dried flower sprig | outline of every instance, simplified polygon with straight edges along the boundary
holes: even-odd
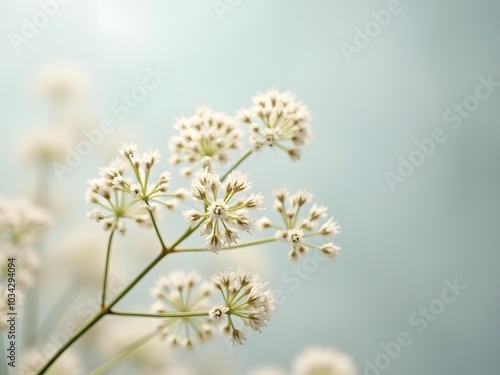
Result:
[[[152,167],[157,164],[161,156],[157,150],[149,150],[139,157],[137,144],[123,144],[119,153],[121,157],[114,160],[106,167],[100,169],[100,177],[90,180],[86,195],[86,200],[101,207],[88,212],[88,217],[99,222],[104,220],[104,230],[117,230],[124,235],[126,228],[123,218],[131,219],[140,224],[147,225],[153,224],[156,207],[155,203],[162,205],[171,210],[175,208],[178,199],[185,200],[188,196],[187,190],[180,189],[172,193],[168,193],[169,184],[171,177],[168,171],[162,172],[156,182],[150,183]],[[172,199],[164,200],[165,196]],[[132,179],[127,175],[132,174]]]
[[[266,217],[259,219],[257,224],[260,229],[265,229],[272,228],[276,229],[275,235],[275,239],[279,241],[286,242],[290,245],[289,257],[293,260],[297,260],[299,256],[304,254],[311,248],[319,250],[327,257],[333,259],[339,254],[340,247],[331,242],[325,243],[319,246],[308,242],[308,238],[317,237],[333,237],[340,232],[340,226],[332,216],[317,229],[318,222],[326,217],[328,208],[325,206],[313,204],[306,216],[299,218],[299,213],[304,206],[312,200],[312,194],[306,190],[300,190],[291,196],[286,188],[279,188],[274,193],[275,199],[273,207],[282,217],[285,227],[274,224],[271,220]]]
[[[260,93],[252,99],[254,105],[249,108],[244,108],[239,111],[236,117],[241,121],[249,125],[253,134],[250,140],[252,148],[256,151],[260,150],[265,146],[274,146],[286,152],[292,160],[299,160],[301,155],[300,147],[309,141],[311,136],[310,131],[310,114],[307,108],[301,103],[296,101],[293,95],[289,92],[279,92],[275,88],[264,93]]]
[[[274,295],[266,286],[262,281],[258,275],[240,267],[237,271],[221,272],[217,275],[211,276],[215,286],[220,292],[224,300],[224,304],[214,305],[209,313],[212,320],[217,323],[225,321],[227,316],[227,322],[222,329],[223,334],[227,336],[232,343],[242,344],[246,338],[245,332],[236,326],[235,322],[236,318],[255,331],[260,331],[266,325],[270,315],[274,310]]]
[[[190,176],[195,169],[207,167],[212,170],[215,163],[225,164],[229,159],[229,154],[231,150],[236,150],[240,149],[243,132],[239,129],[237,121],[225,113],[215,112],[211,109],[207,107],[202,107],[197,109],[195,114],[187,118],[185,117],[179,118],[173,127],[179,131],[179,136],[175,136],[170,139],[169,147],[172,154],[170,161],[173,165],[184,163],[191,164],[187,167],[183,168],[181,172],[186,176]]]
[[[276,232],[274,236],[249,242],[238,243],[241,232],[249,232],[256,228],[255,221],[247,212],[263,208],[264,200],[260,193],[243,196],[251,187],[248,175],[236,170],[252,153],[266,146],[274,146],[286,152],[294,161],[300,157],[300,148],[310,139],[309,112],[304,105],[296,101],[291,94],[271,90],[254,98],[254,106],[240,112],[238,119],[249,124],[253,133],[250,142],[252,147],[241,155],[220,177],[214,164],[224,164],[240,146],[242,134],[236,121],[225,115],[206,108],[199,109],[193,117],[180,119],[176,125],[180,134],[171,140],[170,147],[174,154],[171,159],[172,164],[187,163],[182,174],[189,175],[198,170],[191,183],[190,193],[183,189],[169,194],[170,173],[165,171],[153,180],[151,171],[161,157],[157,150],[149,150],[140,156],[136,144],[124,144],[120,152],[120,158],[100,170],[100,177],[91,181],[86,199],[99,207],[88,214],[97,221],[104,221],[104,228],[110,231],[107,248],[101,309],[60,348],[39,371],[43,375],[67,349],[106,315],[157,318],[159,332],[170,344],[189,348],[212,337],[216,324],[221,325],[221,331],[234,343],[243,343],[248,334],[243,325],[258,332],[265,326],[274,309],[274,296],[258,276],[242,268],[213,276],[210,284],[203,282],[197,273],[176,272],[159,280],[152,293],[157,300],[149,313],[116,311],[115,307],[163,258],[172,253],[209,250],[213,252],[284,240],[291,245],[290,258],[295,259],[309,248],[316,248],[329,257],[334,258],[339,248],[330,243],[319,246],[309,243],[306,238],[316,236],[333,237],[340,229],[332,217],[316,230],[320,220],[326,218],[326,207],[313,205],[306,217],[299,219],[299,210],[311,200],[311,194],[303,190],[291,196],[286,192],[278,193],[274,208],[280,213],[285,225],[279,226],[264,218],[259,221],[259,229],[274,228]],[[105,294],[114,232],[125,232],[125,219],[153,225],[161,245],[160,252],[125,288],[108,301]],[[183,215],[190,227],[170,244],[165,243],[157,222],[159,204],[174,209],[175,204],[164,198],[181,199],[190,195],[204,208],[184,210]],[[205,238],[204,247],[184,248],[180,245],[198,229]],[[211,301],[215,290],[219,290],[222,299]],[[141,339],[133,344],[134,348],[142,343]],[[147,334],[144,340],[154,336]]]
[[[156,287],[151,290],[152,296],[158,300],[151,308],[153,314],[158,314],[171,315],[159,320],[158,327],[162,336],[166,337],[169,344],[173,346],[180,346],[188,348],[192,348],[197,341],[202,342],[213,337],[214,330],[209,320],[207,310],[209,305],[208,298],[213,295],[214,289],[211,283],[207,281],[201,282],[201,275],[194,271],[187,274],[182,271],[172,272],[168,277],[163,277],[158,280]]]
[[[202,222],[200,233],[206,236],[206,249],[214,253],[218,253],[224,245],[229,246],[239,240],[238,230],[249,232],[254,226],[254,220],[247,214],[248,210],[260,209],[264,203],[262,194],[252,194],[246,198],[241,198],[232,202],[233,198],[238,194],[246,191],[252,186],[248,181],[248,175],[237,171],[232,171],[224,185],[224,196],[220,192],[222,184],[220,177],[215,171],[210,172],[207,167],[197,173],[191,184],[191,195],[193,199],[204,203],[205,208],[202,212],[192,209],[184,211],[183,216],[192,226]]]

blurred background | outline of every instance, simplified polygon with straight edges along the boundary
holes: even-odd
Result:
[[[84,218],[91,206],[83,201],[87,181],[114,156],[122,141],[135,141],[143,150],[149,146],[161,150],[163,167],[168,169],[168,139],[175,134],[172,124],[178,115],[191,115],[202,104],[230,114],[251,103],[251,97],[272,87],[291,91],[311,110],[313,139],[303,150],[302,160],[292,163],[284,153],[265,149],[242,166],[269,202],[274,189],[281,186],[312,189],[315,202],[327,205],[343,227],[337,241],[343,250],[336,262],[289,262],[285,244],[273,244],[229,253],[184,255],[167,258],[119,305],[123,309],[148,310],[152,300],[147,293],[158,277],[176,269],[196,269],[207,277],[223,267],[245,264],[259,272],[280,295],[276,313],[263,333],[252,335],[245,346],[232,348],[221,338],[179,356],[164,345],[154,347],[197,373],[244,374],[263,364],[275,364],[287,369],[293,358],[308,345],[336,347],[354,358],[360,374],[434,374],[469,373],[496,374],[500,369],[499,233],[500,215],[500,86],[484,81],[500,82],[499,5],[498,1],[401,0],[398,7],[386,1],[184,1],[74,0],[66,4],[37,1],[0,2],[0,128],[1,197],[35,197],[54,214],[54,223],[41,246],[41,314],[62,321],[78,315],[78,304],[98,294],[98,276],[75,277],[80,265],[100,269],[104,260],[106,237],[100,226]],[[158,245],[152,231],[130,225],[130,233],[116,241],[112,266],[135,276],[155,255]],[[59,178],[52,168],[44,172],[40,160],[63,158],[85,133],[110,119],[113,130]],[[98,365],[103,359],[86,355],[91,345],[101,345],[117,336],[105,333],[106,320],[74,347],[83,354],[87,372]],[[378,371],[366,369],[384,352],[383,345],[394,341],[406,330],[413,341]],[[468,288],[433,315],[432,302],[455,280]],[[153,71],[158,83],[142,98],[127,104],[125,98]],[[167,213],[160,226],[169,241],[185,227],[181,217]],[[433,142],[435,149],[419,159],[417,142],[431,138],[436,129],[442,129],[444,143]],[[125,363],[114,370],[116,374],[142,373],[133,364]],[[188,181],[174,170],[173,188],[188,187]],[[412,321],[416,316],[429,322],[422,333]],[[66,89],[73,93],[69,100],[53,100]],[[80,246],[82,259],[67,255]],[[38,345],[51,341],[48,330]],[[64,82],[54,92],[53,80]],[[200,244],[201,239],[194,235],[191,245]],[[421,315],[431,305],[430,316]],[[293,266],[302,267],[301,277]]]

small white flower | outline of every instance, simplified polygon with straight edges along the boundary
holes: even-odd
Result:
[[[249,197],[238,200],[233,199],[235,195],[248,190],[252,184],[247,181],[248,175],[235,171],[230,174],[225,184],[221,182],[218,173],[205,168],[197,173],[191,184],[191,195],[193,199],[203,202],[206,208],[201,212],[191,209],[183,212],[184,219],[193,226],[201,220],[205,220],[200,228],[200,233],[206,236],[206,248],[214,253],[218,253],[225,246],[229,246],[239,240],[237,229],[249,232],[254,226],[254,220],[248,216],[247,211],[259,209],[263,203],[263,198],[261,194],[253,194]],[[220,194],[220,188],[223,184],[225,189],[224,195]]]
[[[152,306],[152,312],[158,314],[164,314],[176,312],[183,313],[207,311],[206,315],[199,315],[195,316],[159,318],[158,327],[162,336],[166,337],[168,342],[173,346],[182,346],[186,348],[190,348],[194,346],[197,341],[201,342],[213,337],[213,328],[210,324],[210,319],[208,311],[209,305],[207,298],[213,294],[214,288],[209,282],[201,282],[201,276],[195,271],[188,273],[181,271],[174,271],[167,277],[163,277],[158,280],[156,287],[151,290],[152,295],[157,301]]]
[[[318,222],[327,216],[327,207],[317,204],[313,204],[306,217],[299,218],[299,211],[312,200],[312,194],[306,190],[300,190],[291,196],[285,188],[279,188],[274,192],[275,198],[273,207],[280,215],[284,222],[284,227],[277,225],[267,218],[261,218],[258,222],[260,229],[276,228],[274,237],[276,241],[287,242],[290,246],[289,258],[294,261],[298,259],[300,255],[303,255],[311,248],[321,251],[328,258],[335,259],[341,248],[331,243],[324,244],[319,246],[310,241],[310,238],[321,236],[324,237],[333,237],[340,232],[340,227],[335,219],[331,217],[317,229]]]
[[[157,150],[149,149],[140,159],[137,145],[133,143],[123,143],[119,153],[121,157],[114,160],[108,166],[99,169],[100,178],[95,178],[89,181],[89,186],[86,193],[86,198],[88,202],[99,205],[99,209],[94,209],[86,215],[97,222],[104,221],[103,226],[105,230],[117,230],[121,233],[125,233],[126,229],[123,219],[131,219],[140,224],[148,225],[152,223],[153,214],[158,215],[157,205],[161,205],[171,210],[177,206],[176,199],[185,199],[185,190],[178,190],[172,194],[168,193],[169,184],[171,177],[168,171],[162,172],[156,181],[152,181],[151,169],[158,162],[160,155]],[[173,198],[165,200],[166,196]]]
[[[220,323],[224,321],[227,317],[226,313],[229,311],[229,308],[223,305],[219,305],[212,306],[212,308],[209,312],[209,316],[211,320],[215,323]]]
[[[245,325],[256,331],[260,331],[267,323],[271,314],[274,310],[274,296],[270,290],[265,289],[265,285],[257,275],[240,267],[237,271],[223,272],[217,275],[212,276],[212,280],[216,288],[220,291],[223,298],[226,311],[228,323],[223,327],[222,331],[229,339],[233,343],[243,344],[246,337],[245,332],[235,326],[236,320],[240,320]]]
[[[301,157],[299,147],[308,142],[310,138],[310,114],[306,107],[301,103],[296,101],[291,92],[279,92],[275,88],[262,94],[260,93],[252,99],[254,105],[250,108],[244,108],[238,112],[237,117],[240,121],[249,124],[253,134],[250,139],[250,143],[255,151],[261,150],[263,146],[276,147],[288,153],[292,160],[297,160]]]
[[[223,113],[215,112],[206,106],[198,109],[193,116],[186,118],[185,117],[178,119],[174,126],[179,132],[180,135],[170,138],[170,150],[173,154],[170,160],[172,164],[188,163],[189,167],[183,168],[182,173],[187,176],[190,176],[194,170],[203,167],[213,168],[215,163],[224,164],[228,159],[229,152],[240,148],[241,139],[242,133],[234,119]]]

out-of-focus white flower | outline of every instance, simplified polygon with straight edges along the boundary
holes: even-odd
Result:
[[[332,348],[310,347],[305,350],[297,356],[292,365],[292,375],[356,375],[356,368],[351,358],[347,355]]]
[[[207,282],[201,282],[201,277],[197,272],[193,271],[186,273],[182,271],[176,271],[171,273],[168,277],[163,277],[159,279],[155,287],[151,291],[152,296],[158,300],[152,306],[152,312],[156,314],[187,314],[184,316],[158,318],[158,327],[161,333],[167,340],[170,345],[191,348],[195,345],[196,341],[202,342],[213,337],[214,330],[209,319],[208,309],[210,305],[207,298],[213,294],[214,289],[211,283]],[[193,315],[189,316],[190,313],[200,313],[197,315]]]
[[[217,275],[212,275],[212,280],[216,288],[221,292],[224,302],[221,306],[225,306],[228,323],[222,328],[223,334],[227,336],[232,343],[242,344],[246,338],[246,334],[244,330],[236,327],[235,321],[240,320],[248,327],[256,331],[260,331],[266,325],[270,315],[274,310],[274,296],[271,291],[265,288],[266,284],[262,282],[259,276],[241,267],[236,271],[226,272],[222,271]]]
[[[206,107],[198,108],[194,116],[186,118],[185,117],[178,119],[174,126],[179,132],[179,136],[175,136],[170,139],[169,146],[172,156],[170,160],[172,164],[188,163],[188,167],[184,168],[181,172],[188,177],[195,169],[206,167],[212,168],[215,162],[223,164],[228,160],[230,150],[235,150],[240,148],[240,141],[242,133],[234,119],[226,114],[215,112],[211,109]]]
[[[251,371],[248,375],[286,375],[286,371],[276,366],[269,365],[267,366],[263,366],[255,369]]]
[[[35,80],[35,91],[41,95],[57,100],[64,100],[70,98],[79,98],[88,94],[90,86],[90,76],[83,70],[76,66],[66,62],[55,62],[42,68]]]
[[[263,198],[261,194],[253,194],[246,198],[242,198],[230,203],[234,196],[249,189],[251,185],[247,180],[248,176],[238,171],[232,171],[224,184],[225,193],[222,197],[220,193],[221,182],[218,173],[205,168],[197,173],[191,184],[191,195],[193,199],[204,203],[205,207],[204,211],[200,212],[193,209],[184,211],[183,215],[187,222],[194,225],[203,220],[200,230],[201,235],[206,235],[206,249],[217,253],[225,246],[230,246],[239,240],[238,230],[249,232],[254,227],[254,220],[247,215],[247,210],[259,209],[263,204]]]
[[[283,227],[275,224],[265,216],[257,221],[257,227],[260,229],[267,229],[271,228],[276,229],[275,238],[278,241],[287,242],[290,246],[289,258],[293,260],[297,260],[299,256],[304,254],[311,248],[321,251],[328,258],[335,259],[341,248],[330,242],[318,246],[310,242],[311,237],[333,237],[340,232],[340,226],[332,216],[317,229],[318,223],[327,216],[327,207],[315,204],[313,204],[306,216],[299,218],[299,212],[305,205],[311,201],[312,195],[309,191],[303,190],[299,190],[296,194],[290,195],[286,189],[281,188],[274,191],[275,199],[273,207],[280,215],[286,227]]]
[[[8,200],[0,197],[0,243],[5,246],[22,247],[37,242],[42,234],[51,223],[51,219],[48,213],[43,209],[23,199]]]
[[[153,166],[158,163],[161,156],[157,150],[148,150],[140,157],[135,143],[123,144],[120,152],[121,158],[114,159],[108,167],[100,168],[100,177],[90,180],[86,195],[87,201],[100,207],[88,212],[87,216],[98,222],[103,221],[105,230],[116,230],[125,234],[126,228],[122,219],[126,218],[134,220],[140,224],[151,225],[151,214],[158,215],[155,204],[159,204],[173,210],[176,205],[173,201],[187,198],[187,193],[183,190],[178,190],[172,193],[167,193],[170,180],[170,172],[164,171],[155,182],[151,184],[151,171]],[[162,200],[166,197],[170,197],[173,199]],[[129,173],[133,178],[127,177]]]
[[[60,127],[47,126],[43,127],[31,128],[22,138],[18,149],[19,156],[22,162],[29,164],[38,162],[47,163],[55,161],[64,161],[68,151],[67,148],[73,145],[77,139],[72,129]]]
[[[69,350],[64,353],[50,368],[46,373],[48,375],[82,375],[85,373],[83,369],[80,357],[73,351]],[[33,349],[21,354],[16,375],[36,375],[49,358],[44,357],[38,349]]]
[[[255,152],[266,146],[271,146],[276,147],[286,152],[292,160],[298,160],[300,157],[300,147],[309,141],[310,137],[310,114],[307,108],[301,103],[296,101],[293,95],[289,92],[280,92],[274,88],[264,93],[260,93],[252,99],[253,103],[253,107],[241,109],[237,115],[239,120],[248,124],[253,132],[250,142]]]

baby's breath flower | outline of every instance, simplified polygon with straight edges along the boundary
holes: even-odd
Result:
[[[100,177],[90,180],[86,195],[87,201],[98,205],[100,207],[88,212],[87,216],[97,222],[104,221],[104,230],[117,230],[122,233],[127,230],[122,220],[126,218],[134,220],[140,224],[151,224],[151,214],[156,214],[156,204],[162,205],[169,209],[175,209],[177,199],[185,199],[187,195],[185,190],[177,190],[173,194],[167,193],[171,177],[169,171],[164,171],[154,183],[150,183],[152,167],[158,162],[160,155],[157,150],[148,150],[140,158],[137,145],[132,143],[124,144],[118,153],[122,156],[112,161],[108,167],[100,168]],[[172,197],[172,199],[164,200],[165,197]],[[133,177],[127,177],[128,173]]]
[[[271,291],[265,289],[266,285],[257,275],[240,267],[237,271],[223,272],[217,275],[212,276],[212,280],[215,286],[221,293],[224,300],[224,304],[215,307],[211,312],[215,313],[214,309],[221,311],[222,307],[226,308],[224,313],[227,317],[228,323],[222,329],[223,334],[227,336],[232,343],[236,343],[243,344],[246,337],[246,332],[235,326],[235,320],[241,320],[247,326],[256,331],[260,331],[266,324],[271,314],[274,310],[274,297]]]
[[[217,305],[213,306],[209,312],[209,316],[211,320],[215,323],[219,323],[225,320],[227,316],[227,314],[226,314],[229,310],[229,308],[223,305],[218,304],[220,305]]]
[[[349,356],[334,349],[330,348],[310,347],[297,356],[292,366],[292,375],[316,375],[320,374],[329,375],[356,375],[356,369],[352,360]]]
[[[231,202],[234,196],[249,189],[251,185],[247,180],[248,176],[238,171],[232,171],[224,184],[224,197],[220,193],[221,182],[219,176],[215,171],[210,171],[207,167],[197,173],[191,184],[191,195],[194,199],[204,203],[205,207],[203,213],[193,209],[184,211],[183,215],[186,221],[195,226],[200,220],[204,220],[199,232],[206,237],[206,248],[216,254],[225,246],[229,246],[237,242],[239,238],[237,230],[249,232],[254,226],[254,220],[247,215],[247,210],[258,209],[263,205],[263,198],[261,194],[251,194],[248,198],[244,198]]]
[[[212,337],[214,332],[210,321],[208,312],[202,313],[209,309],[208,297],[212,295],[214,290],[212,285],[208,282],[200,282],[201,276],[197,273],[193,271],[187,274],[182,271],[172,272],[168,277],[163,277],[158,280],[156,287],[151,290],[152,296],[159,300],[152,307],[152,312],[156,314],[181,313],[188,313],[201,312],[196,316],[188,316],[160,318],[158,326],[160,332],[172,346],[182,346],[188,348],[193,347],[197,341],[202,342]]]
[[[188,118],[179,118],[173,126],[179,131],[179,135],[171,138],[170,143],[170,149],[173,155],[170,160],[172,164],[188,163],[190,165],[182,170],[183,174],[187,176],[191,175],[194,170],[203,167],[213,168],[215,162],[223,164],[228,160],[229,151],[239,149],[242,133],[234,119],[223,113],[216,112],[206,107],[198,108],[194,115]]]
[[[254,105],[250,108],[244,108],[238,113],[237,118],[241,121],[247,123],[250,127],[253,134],[250,140],[252,146],[255,151],[261,150],[264,146],[275,146],[284,151],[289,155],[292,160],[296,160],[300,159],[300,151],[299,147],[307,143],[310,138],[310,114],[306,107],[301,103],[296,101],[293,95],[289,92],[279,92],[275,88],[264,93],[260,93],[252,99]]]
[[[9,200],[0,198],[0,243],[5,246],[22,247],[37,242],[42,234],[51,223],[51,219],[48,213],[43,209],[25,200],[19,199]]]
[[[304,254],[311,248],[321,251],[327,258],[334,259],[339,254],[340,248],[331,242],[318,246],[310,242],[310,238],[319,236],[326,237],[333,237],[340,232],[340,227],[335,219],[332,216],[317,229],[318,222],[327,216],[327,207],[315,204],[312,205],[307,215],[299,218],[299,211],[312,200],[312,195],[309,191],[303,190],[299,190],[296,194],[290,195],[286,189],[281,188],[274,191],[275,200],[273,207],[282,217],[285,227],[273,224],[270,219],[263,217],[257,221],[257,226],[261,229],[265,229],[272,228],[276,229],[274,237],[277,241],[286,242],[290,245],[289,257],[293,260],[297,260],[299,256]]]

